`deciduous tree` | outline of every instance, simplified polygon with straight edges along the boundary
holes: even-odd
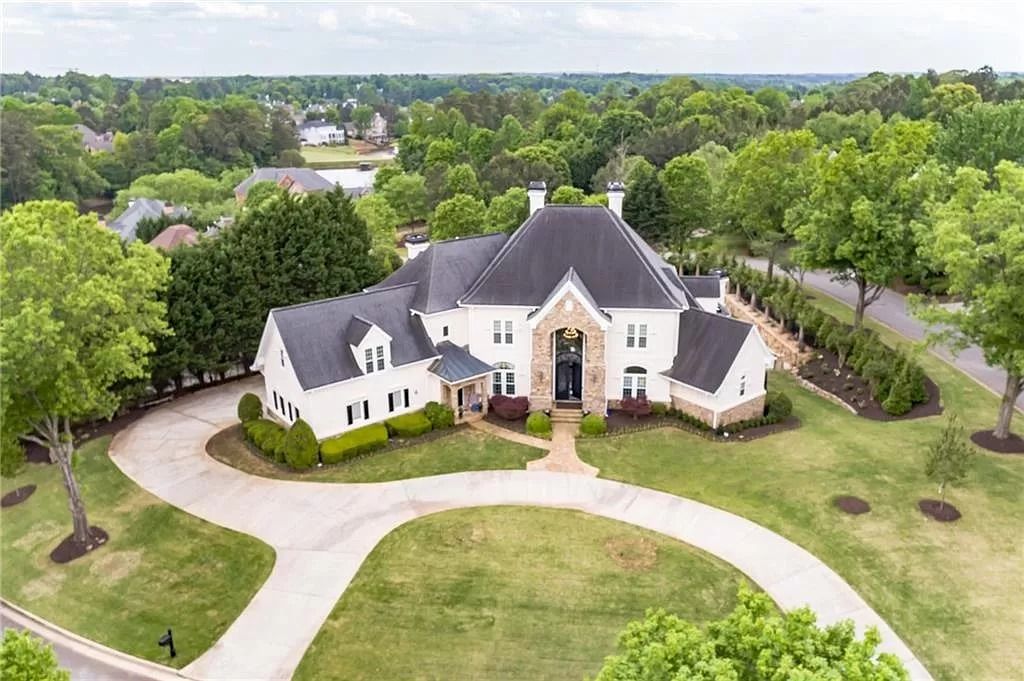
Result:
[[[384,187],[382,193],[390,206],[395,210],[403,224],[407,224],[419,220],[425,219],[428,213],[426,184],[424,177],[416,173],[408,173],[391,178]]]
[[[511,187],[504,193],[493,198],[487,210],[487,231],[513,233],[529,216],[528,198],[526,189],[522,187]]]
[[[940,497],[940,509],[944,506],[947,487],[962,484],[967,478],[974,451],[967,442],[963,428],[959,423],[954,413],[948,417],[941,435],[929,447],[925,464],[925,473],[929,480],[937,484]]]
[[[684,155],[671,160],[660,173],[660,180],[663,187],[668,207],[668,239],[675,253],[682,254],[698,230],[712,231],[712,186],[707,164],[704,159],[690,155]]]
[[[93,215],[79,216],[73,204],[53,201],[23,203],[0,216],[0,290],[4,291],[5,313],[0,325],[0,368],[4,377],[1,412],[6,425],[47,449],[61,471],[74,527],[73,541],[91,549],[92,541],[85,506],[72,467],[73,441],[70,427],[78,419],[112,416],[119,403],[116,386],[120,381],[144,378],[153,343],[149,338],[166,332],[165,308],[156,295],[167,285],[167,259],[139,242],[123,247],[117,235],[99,224]]]
[[[481,234],[486,231],[486,207],[483,201],[471,196],[463,194],[458,194],[452,198],[441,202],[435,210],[430,222],[430,234],[432,239],[439,240]]]

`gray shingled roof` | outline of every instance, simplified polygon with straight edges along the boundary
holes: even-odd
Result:
[[[363,375],[362,367],[353,356],[347,340],[347,334],[354,318],[359,317],[379,327],[391,337],[391,357],[393,367],[435,357],[439,354],[431,342],[420,318],[408,312],[417,287],[410,285],[390,288],[275,309],[271,313],[300,384],[305,391]]]
[[[719,389],[743,344],[753,328],[750,324],[697,309],[689,309],[680,314],[677,354],[670,369],[662,373],[671,378],[709,393],[714,393]]]
[[[429,370],[443,380],[449,383],[455,383],[485,374],[493,371],[493,367],[472,355],[469,351],[448,341],[443,341],[435,346],[441,357],[430,365]]]
[[[595,308],[600,315],[610,322],[610,317],[600,309],[593,297],[588,288],[574,268],[570,267],[560,281],[556,283],[548,296],[540,306],[527,317],[532,318],[542,310],[558,293],[562,286],[568,282],[573,283],[583,297],[585,301]]]
[[[599,308],[629,308],[678,309],[686,306],[685,298],[661,269],[668,266],[630,227],[611,211],[601,206],[550,205],[534,213],[514,234],[463,298],[462,303],[476,304],[540,306],[570,266],[586,281]]]
[[[357,315],[354,315],[351,320],[346,331],[346,341],[353,346],[358,346],[362,341],[373,326],[372,323]]]
[[[109,228],[119,233],[122,239],[127,242],[135,241],[138,223],[142,220],[162,217],[164,213],[165,202],[157,199],[145,198],[139,198],[133,200],[130,206],[117,218],[108,223]],[[170,215],[174,217],[182,217],[188,214],[188,210],[181,207],[174,207]]]
[[[695,296],[699,298],[719,298],[721,293],[721,278],[715,275],[703,275],[699,276],[682,276],[680,278],[687,289]]]
[[[433,243],[422,253],[402,266],[383,281],[369,290],[412,283],[419,284],[411,308],[425,314],[429,314],[455,308],[458,301],[507,241],[507,235],[499,233]]]
[[[286,176],[301,184],[308,191],[332,190],[336,186],[318,174],[315,170],[308,168],[259,168],[235,187],[235,193],[239,193],[243,196],[247,195],[250,187],[257,182],[266,181],[277,183]]]

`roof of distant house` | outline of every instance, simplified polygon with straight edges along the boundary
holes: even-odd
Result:
[[[415,258],[410,260],[371,290],[413,283],[419,284],[410,308],[427,315],[455,308],[459,299],[490,262],[508,238],[503,232],[486,235],[435,242]]]
[[[392,338],[390,346],[392,365],[399,366],[436,357],[439,353],[432,343],[420,317],[409,312],[417,286],[405,285],[276,309],[271,313],[303,391],[363,375],[361,365],[353,355],[348,340],[359,335],[353,330],[365,330],[368,323],[377,326]]]
[[[87,126],[83,124],[76,124],[73,126],[82,136],[83,145],[94,151],[105,151],[109,152],[113,151],[113,134],[109,132],[105,133],[98,133]]]
[[[308,120],[298,126],[298,130],[302,130],[314,128],[329,127],[335,130],[338,126],[325,120],[319,119],[317,120]]]
[[[199,236],[195,229],[188,225],[184,224],[176,224],[168,227],[163,230],[149,242],[149,245],[169,251],[179,246],[186,245],[193,245],[198,242]]]
[[[320,191],[333,189],[334,185],[319,175],[315,170],[308,168],[271,168],[259,168],[235,187],[235,193],[245,196],[253,184],[263,181],[278,183],[288,178],[298,183],[307,191]]]
[[[158,218],[167,215],[174,217],[182,217],[190,213],[186,207],[176,207],[157,199],[145,198],[137,198],[130,201],[127,209],[119,216],[107,224],[109,228],[119,233],[122,239],[127,242],[135,241],[138,223],[142,220]]]
[[[714,393],[719,389],[743,344],[754,328],[748,323],[694,308],[681,312],[677,348],[677,353],[672,366],[664,375],[709,393]]]

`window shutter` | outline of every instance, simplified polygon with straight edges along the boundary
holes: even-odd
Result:
[[[409,392],[408,388],[403,390],[404,403],[404,407],[409,407],[410,402],[409,401]]]
[[[389,392],[388,397],[388,406],[389,412],[393,412],[395,410],[394,399],[394,394]]]
[[[351,405],[346,406],[347,414],[347,422],[350,426],[353,422],[353,410]]]
[[[363,403],[363,418],[368,420],[369,416],[368,400],[364,400]]]

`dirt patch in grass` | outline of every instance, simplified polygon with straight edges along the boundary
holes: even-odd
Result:
[[[979,447],[988,451],[1001,454],[1024,455],[1024,438],[1018,435],[1011,433],[1009,437],[1004,440],[997,439],[991,430],[981,430],[973,433],[970,437],[971,441]]]
[[[108,532],[96,526],[90,526],[88,539],[84,542],[80,542],[75,539],[73,534],[66,536],[50,554],[50,558],[54,562],[60,564],[66,564],[103,546],[109,539]]]
[[[922,513],[939,522],[952,522],[962,518],[961,514],[956,507],[949,503],[942,503],[941,501],[932,499],[923,499],[918,502],[918,506]]]
[[[657,563],[657,545],[650,539],[646,537],[624,536],[614,536],[607,539],[604,545],[607,554],[621,569],[637,572],[650,570]]]
[[[4,495],[0,500],[0,507],[5,508],[17,505],[27,500],[35,491],[37,487],[35,484],[30,484],[18,488]]]
[[[927,401],[914,405],[909,412],[898,416],[887,413],[879,402],[871,395],[871,388],[867,381],[858,375],[848,366],[844,366],[837,371],[838,357],[828,350],[815,350],[816,356],[799,368],[799,375],[806,380],[838,397],[853,408],[859,416],[878,421],[908,420],[938,415],[942,413],[939,388],[929,377],[925,376],[925,387],[928,397]]]
[[[34,524],[30,530],[14,541],[12,542],[12,546],[17,549],[25,551],[29,551],[41,544],[50,541],[55,535],[59,535],[61,530],[66,526],[55,521],[47,521]]]
[[[138,568],[142,561],[142,551],[123,550],[106,553],[94,561],[89,569],[90,573],[100,581],[108,585],[116,583],[128,577]]]
[[[842,495],[835,498],[834,501],[835,506],[844,512],[853,515],[858,515],[866,513],[870,511],[870,504],[863,499],[853,496]]]
[[[31,601],[52,596],[58,592],[62,586],[66,578],[66,574],[62,572],[49,572],[41,575],[24,584],[21,590],[23,595]]]

